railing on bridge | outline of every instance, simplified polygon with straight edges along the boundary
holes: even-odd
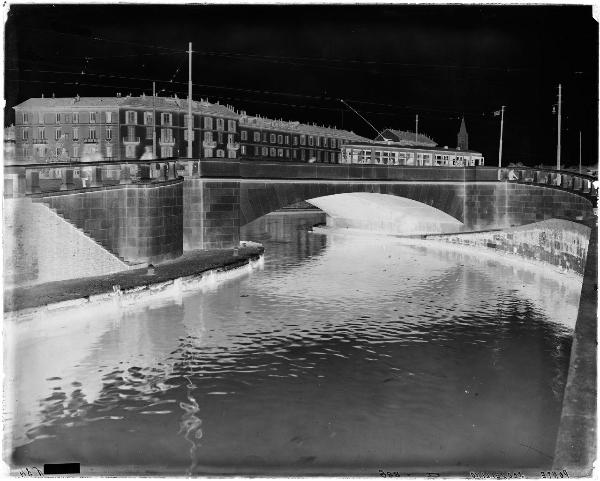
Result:
[[[439,172],[437,167],[357,166],[345,164],[314,164],[287,162],[280,163],[247,161],[240,159],[206,159],[164,158],[148,160],[52,163],[48,164],[6,165],[4,171],[4,197],[51,192],[77,190],[122,184],[163,182],[175,179],[179,176],[202,177],[207,167],[210,175],[253,177],[267,174],[276,166],[280,178],[300,179],[309,174],[310,178],[376,180],[437,181],[444,180],[483,181],[495,182],[500,181],[540,185],[563,190],[585,196],[596,208],[598,191],[595,177],[570,172],[522,167],[501,168],[486,166],[482,167],[450,168]],[[360,168],[362,172],[352,172],[352,168]],[[349,171],[344,175],[338,175],[342,172]]]
[[[539,185],[557,188],[582,195],[592,200],[595,207],[598,193],[597,183],[598,179],[592,176],[566,171],[520,167],[498,168],[498,180],[512,182]]]
[[[76,163],[31,164],[27,165],[8,165],[4,167],[4,197],[11,197],[35,194],[98,188],[117,185],[158,183],[173,180],[178,177],[177,158],[162,159],[123,161],[107,161]]]

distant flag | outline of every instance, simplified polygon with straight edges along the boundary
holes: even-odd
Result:
[[[501,110],[496,110],[498,111],[494,111],[494,116],[500,116],[501,114]]]

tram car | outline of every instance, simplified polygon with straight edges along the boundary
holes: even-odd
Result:
[[[446,147],[422,147],[404,146],[393,142],[377,141],[366,143],[349,143],[342,146],[340,164],[365,164],[411,166],[443,166],[456,167],[479,166],[484,165],[484,156],[478,151],[454,149]]]

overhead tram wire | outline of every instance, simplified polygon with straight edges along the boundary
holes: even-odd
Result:
[[[269,101],[260,99],[252,99],[243,97],[215,96],[217,100],[228,101],[236,101],[245,103],[275,105],[305,110],[319,110],[333,112],[339,114],[341,109],[333,107],[324,107],[311,105]],[[104,88],[109,89],[118,89],[133,90],[141,92],[147,92],[149,88],[122,84],[117,85],[113,84],[102,84],[92,83],[43,80],[11,79],[6,78],[7,81],[25,83],[44,83]],[[363,110],[364,113],[375,115],[398,118],[399,116],[398,112],[387,112]],[[460,117],[452,116],[452,117],[437,115],[426,114],[421,116],[425,119],[446,120],[456,120]],[[182,89],[168,89],[164,88],[160,91],[170,94],[177,94],[186,95],[186,91]],[[491,118],[481,119],[476,116],[471,122],[476,119],[478,123],[482,121],[489,122],[496,122]],[[514,125],[528,125],[524,123],[510,122]],[[156,80],[157,82],[166,83],[170,83],[164,80]],[[173,84],[184,84],[184,82],[173,82]]]
[[[326,96],[321,96],[275,91],[251,89],[244,88],[223,86],[197,83],[193,83],[193,86],[198,87],[237,91],[265,95],[273,95],[305,98],[320,101],[328,101],[337,102],[337,98]],[[373,105],[397,109],[405,109],[422,112],[435,112],[451,114],[453,119],[458,117],[464,113],[471,116],[480,116],[481,112],[469,112],[446,109],[433,108],[424,106],[402,105],[398,105],[368,101],[357,99],[348,99],[348,101],[368,105]],[[147,82],[169,83],[174,84],[187,85],[187,82],[181,82],[173,81],[177,72],[170,80],[134,77],[119,75],[99,73],[86,73],[86,75],[119,79]],[[6,70],[28,72],[49,73],[67,75],[80,75],[80,73],[67,71],[23,69],[11,68]],[[181,65],[178,69],[180,71]]]
[[[374,65],[385,65],[409,67],[453,69],[483,70],[513,72],[528,71],[533,70],[526,67],[498,67],[474,65],[413,63],[372,60],[338,58],[334,57],[302,57],[267,55],[262,55],[233,52],[212,52],[194,51],[196,55],[233,57],[237,58],[275,60],[293,60],[307,62],[331,62]],[[164,50],[172,52],[186,53],[186,50],[179,48],[167,47],[154,44],[143,44],[135,42],[104,38],[99,35],[86,35],[73,33],[59,32],[54,30],[31,27],[24,27],[23,30],[31,30],[45,32],[51,34],[89,39],[95,41],[101,41],[126,45],[142,47],[146,49],[150,48]],[[85,58],[83,57],[71,57],[74,58]],[[85,56],[91,58],[91,56]]]

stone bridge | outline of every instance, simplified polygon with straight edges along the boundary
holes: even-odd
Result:
[[[515,226],[557,217],[578,220],[592,216],[596,194],[592,178],[564,172],[529,169],[517,169],[518,181],[508,181],[509,170],[490,167],[413,167],[348,164],[314,164],[267,161],[212,160],[181,160],[179,173],[184,176],[184,249],[229,247],[238,243],[240,227],[268,213],[299,201],[320,199],[313,202],[327,212],[327,202],[322,199],[332,195],[364,193],[408,199],[430,209],[432,214],[444,214],[458,222],[458,230],[475,230]],[[348,207],[349,214],[356,202],[345,202]]]
[[[491,167],[421,167],[345,164],[294,163],[279,161],[255,161],[228,159],[159,159],[147,161],[5,166],[4,197],[25,196],[47,205],[88,235],[127,262],[156,262],[181,255],[182,250],[224,248],[238,246],[240,227],[264,215],[296,202],[310,200],[332,216],[351,218],[361,206],[368,216],[374,216],[386,209],[393,212],[413,209],[416,217],[431,217],[447,223],[454,231],[477,230],[515,226],[552,218],[584,219],[592,216],[596,201],[595,178],[564,172],[530,169],[516,169],[509,177],[519,179],[508,181],[508,170]]]

